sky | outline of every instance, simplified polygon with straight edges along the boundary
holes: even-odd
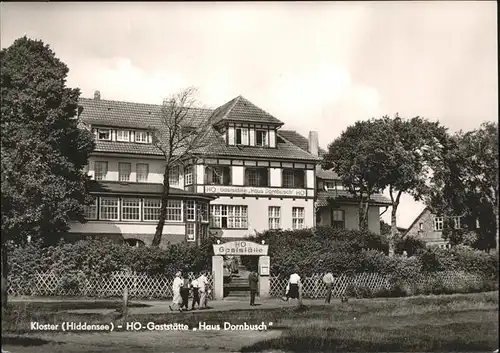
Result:
[[[198,99],[203,106],[214,109],[240,94],[284,122],[286,129],[293,129],[306,136],[311,129],[319,132],[320,146],[324,148],[356,121],[398,113],[402,117],[422,116],[434,121],[438,120],[452,131],[475,129],[484,121],[498,121],[497,2],[439,1],[371,2],[140,2],[76,2],[4,2],[0,4],[1,47],[6,48],[23,35],[44,41],[69,68],[67,86],[80,87],[83,97],[92,97],[95,90],[99,90],[103,99],[162,104],[163,99],[191,85],[199,89]],[[425,206],[404,194],[398,213],[398,226],[407,227]],[[390,209],[382,216],[385,221],[390,221]]]

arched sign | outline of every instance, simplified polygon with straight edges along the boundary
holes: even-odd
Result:
[[[268,245],[264,245],[249,241],[233,241],[221,244],[214,244],[213,247],[215,256],[232,255],[246,255],[267,256],[268,252]]]

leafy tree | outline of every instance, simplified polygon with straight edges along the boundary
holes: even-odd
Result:
[[[498,123],[487,122],[481,125],[479,129],[465,133],[461,131],[457,133],[452,137],[447,145],[442,159],[435,164],[431,187],[429,194],[426,201],[433,211],[449,217],[463,215],[467,229],[476,231],[477,239],[472,243],[476,247],[482,249],[498,248],[499,221],[498,208]],[[463,243],[462,232],[455,232],[451,231],[444,235],[456,243]],[[475,226],[478,219],[479,229]]]
[[[380,220],[380,234],[383,235],[390,235],[391,231],[391,226],[384,221],[382,220]]]
[[[197,92],[195,88],[187,88],[173,95],[168,99],[164,100],[161,111],[160,124],[150,127],[153,138],[153,144],[163,153],[164,163],[163,186],[161,201],[160,215],[153,240],[151,245],[156,247],[160,245],[167,213],[167,206],[170,193],[169,175],[174,169],[185,165],[186,162],[193,157],[197,150],[210,144],[209,134],[211,130],[208,119],[204,118],[202,109],[196,108],[197,104],[196,96]]]
[[[18,39],[9,47],[0,51],[1,65],[1,170],[2,188],[1,195],[2,211],[1,235],[2,247],[2,304],[6,306],[7,272],[7,246],[12,243],[23,244],[29,237],[34,240],[41,239],[46,242],[56,242],[60,234],[68,229],[69,220],[84,221],[83,207],[88,201],[88,178],[83,169],[94,146],[94,141],[90,132],[79,129],[77,115],[79,90],[66,87],[65,83],[68,70],[67,66],[57,58],[49,46],[40,41],[23,37]]]
[[[342,179],[344,184],[350,192],[359,203],[358,214],[359,225],[360,229],[368,229],[368,210],[370,197],[375,193],[380,191],[380,184],[378,170],[378,166],[379,162],[373,157],[373,153],[376,147],[372,138],[370,138],[380,126],[374,119],[369,121],[358,121],[354,125],[349,127],[336,140],[329,144],[327,153],[323,156],[322,167],[325,169],[331,169],[337,173]]]
[[[385,116],[380,119],[373,119],[369,121],[359,122],[352,126],[330,145],[328,153],[324,158],[324,167],[331,167],[342,177],[350,190],[365,192],[368,201],[370,195],[377,191],[388,189],[392,205],[391,212],[391,232],[389,246],[389,254],[393,256],[395,247],[394,243],[398,231],[396,217],[402,193],[407,193],[413,196],[415,200],[421,200],[428,190],[428,183],[433,161],[439,158],[443,144],[449,139],[446,129],[437,122],[432,122],[420,117],[404,120],[397,115],[393,118]],[[366,211],[368,207],[367,201],[364,205]]]

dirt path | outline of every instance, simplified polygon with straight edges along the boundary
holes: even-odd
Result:
[[[276,338],[281,335],[281,331],[272,330],[270,331],[200,331],[194,332],[190,331],[162,332],[123,332],[101,333],[87,333],[83,334],[73,333],[35,334],[26,335],[22,338],[40,338],[51,342],[43,345],[25,347],[18,345],[6,345],[1,348],[12,353],[95,353],[99,352],[112,353],[164,353],[211,352],[237,352],[244,346],[251,345],[262,340]]]

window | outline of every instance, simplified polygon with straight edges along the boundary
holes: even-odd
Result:
[[[186,166],[184,172],[185,173],[184,178],[185,185],[192,185],[193,183],[193,167],[192,165],[190,166]]]
[[[340,181],[326,181],[328,182],[324,182],[324,188],[327,190],[344,190],[346,189],[342,182]]]
[[[137,163],[136,166],[136,178],[137,182],[147,182],[148,178],[149,170],[149,165],[144,163]]]
[[[237,128],[235,132],[236,132],[236,137],[235,135],[237,145],[247,145],[249,144],[248,139],[249,141],[248,134],[248,129],[246,128]]]
[[[178,166],[174,166],[173,168],[169,170],[169,182],[170,186],[179,186],[179,168]]]
[[[480,223],[479,218],[476,218],[476,228],[479,229],[480,227]]]
[[[288,188],[304,188],[304,176],[305,174],[303,170],[291,169],[284,169],[283,171],[282,186]]]
[[[245,173],[245,185],[248,186],[258,186],[262,187],[264,186],[268,186],[268,172],[266,168],[246,168]]]
[[[191,200],[187,200],[189,201],[186,201],[186,220],[189,221],[194,221],[196,220],[195,216],[195,201]]]
[[[196,227],[196,232],[198,239],[203,239],[207,238],[208,234],[208,224],[197,224]]]
[[[167,205],[167,209],[166,220],[169,221],[182,221],[182,201],[180,200],[168,200]]]
[[[304,208],[302,207],[293,207],[292,210],[292,228],[295,229],[302,229],[304,226]]]
[[[119,165],[119,181],[121,181],[125,182],[130,181],[131,167],[131,163],[124,163],[120,162]]]
[[[434,231],[442,231],[443,229],[443,217],[434,217]]]
[[[345,215],[344,210],[343,210],[336,209],[332,210],[332,227],[338,229],[344,229],[345,227]]]
[[[280,207],[274,206],[269,206],[268,211],[269,225],[269,229],[280,229]]]
[[[266,146],[268,145],[267,132],[268,131],[260,130],[256,130],[256,143],[255,141],[256,146]]]
[[[126,130],[117,130],[116,140],[119,141],[129,142],[130,140],[130,132]]]
[[[196,203],[197,207],[197,215],[198,221],[204,222],[208,222],[208,204],[204,202],[198,202]]]
[[[453,217],[454,225],[454,229],[461,229],[461,217],[459,216],[455,216],[457,217]]]
[[[95,164],[95,180],[106,180],[106,177],[108,169],[108,162],[104,161],[96,161]]]
[[[419,224],[419,231],[423,231],[423,224],[421,221]]]
[[[147,143],[148,141],[148,136],[147,132],[143,131],[136,131],[135,134],[135,142],[143,143]]]
[[[211,227],[215,228],[234,229],[248,229],[248,223],[247,206],[231,205],[211,205]]]
[[[188,242],[194,242],[195,240],[195,224],[191,223],[187,223],[186,226],[186,237]]]
[[[103,220],[118,220],[119,218],[119,199],[117,198],[104,198],[104,197],[100,199],[100,219]]]
[[[121,216],[122,220],[132,220],[139,221],[140,219],[140,199],[132,198],[123,198],[121,204]]]
[[[97,198],[95,198],[92,204],[88,206],[86,204],[84,207],[84,211],[85,219],[90,220],[96,220],[97,218]]]
[[[231,168],[228,166],[205,166],[205,184],[222,185],[231,185]]]
[[[160,199],[144,199],[143,204],[143,220],[146,221],[156,221],[158,220],[160,215],[161,201]]]
[[[97,134],[98,140],[106,140],[110,141],[111,139],[111,130],[109,129],[98,129]]]

